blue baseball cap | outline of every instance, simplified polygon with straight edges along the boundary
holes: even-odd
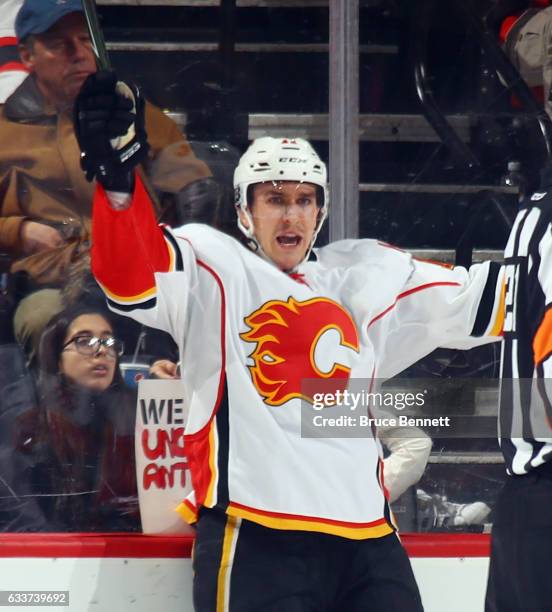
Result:
[[[25,39],[29,34],[39,34],[45,32],[55,24],[60,19],[66,15],[73,12],[83,12],[81,0],[24,0],[23,4],[17,14],[15,24],[15,31],[16,35],[20,41]]]

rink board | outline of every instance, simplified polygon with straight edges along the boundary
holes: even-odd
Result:
[[[57,610],[111,612],[115,610],[138,612],[192,612],[191,593],[192,575],[190,558],[193,539],[185,536],[167,537],[133,535],[45,534],[2,534],[0,549],[0,591],[69,591],[69,607],[46,606],[46,610]],[[426,612],[466,612],[482,612],[488,561],[489,537],[484,535],[404,535],[402,539],[409,552],[421,591]],[[16,606],[18,610],[37,611],[37,606]]]

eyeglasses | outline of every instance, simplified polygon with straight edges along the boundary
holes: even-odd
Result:
[[[74,344],[76,350],[81,354],[87,356],[95,356],[99,351],[102,346],[105,350],[106,354],[110,357],[114,358],[123,354],[124,350],[124,346],[123,342],[111,336],[103,338],[101,338],[94,336],[83,335],[74,337],[63,346],[64,351],[69,345]]]

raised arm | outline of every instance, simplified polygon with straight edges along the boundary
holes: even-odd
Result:
[[[126,305],[143,303],[155,297],[155,272],[167,272],[174,268],[174,248],[172,256],[161,227],[157,225],[152,204],[140,178],[136,176],[134,192],[127,208],[120,210],[114,209],[111,199],[116,200],[117,194],[110,194],[99,184],[94,199],[92,234],[92,270],[112,306],[123,310]]]
[[[89,179],[96,178],[98,184],[94,198],[92,238],[92,271],[106,294],[110,307],[143,323],[172,332],[171,318],[167,308],[156,308],[159,289],[156,273],[166,273],[181,269],[182,255],[170,231],[158,226],[151,200],[135,167],[146,157],[149,146],[144,126],[144,106],[137,89],[118,81],[114,73],[99,72],[86,80],[76,102],[75,115],[76,133],[82,153],[82,166]]]

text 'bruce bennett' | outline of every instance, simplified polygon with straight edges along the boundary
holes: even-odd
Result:
[[[450,417],[410,417],[406,415],[401,415],[398,417],[370,417],[366,415],[355,416],[343,415],[336,417],[326,417],[318,414],[313,417],[313,426],[320,427],[389,427],[450,427]]]

